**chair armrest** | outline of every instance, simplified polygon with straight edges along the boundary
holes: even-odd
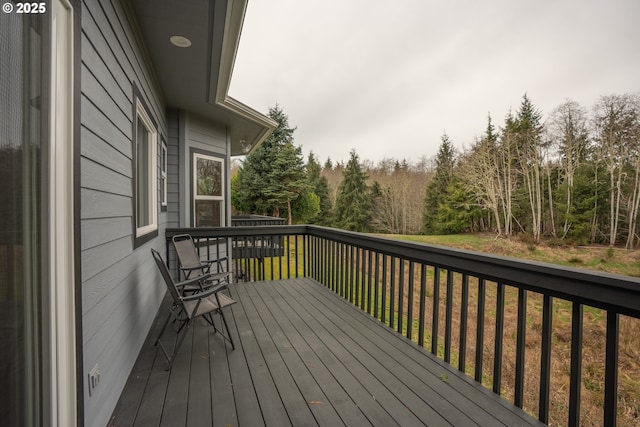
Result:
[[[195,284],[202,281],[209,279],[214,273],[207,273],[190,279],[188,279],[183,281],[175,284],[177,288],[183,287],[189,285]]]
[[[223,260],[224,261],[226,261],[228,258],[226,256],[215,259],[210,259],[200,261],[204,264],[212,264],[217,262],[217,263],[221,264]]]
[[[196,293],[191,295],[185,296],[180,299],[183,301],[188,301],[202,299],[217,293],[226,289],[227,287],[227,283],[221,283],[208,288],[201,292]]]
[[[179,267],[180,270],[185,271],[201,270],[203,267],[207,267],[207,263],[204,263],[204,264],[200,266],[190,267]]]

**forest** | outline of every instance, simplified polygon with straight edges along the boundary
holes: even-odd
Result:
[[[640,94],[603,95],[589,108],[567,99],[545,117],[525,93],[516,111],[508,113],[500,125],[488,114],[486,128],[470,143],[458,150],[447,134],[442,134],[437,154],[431,158],[424,156],[418,159],[384,159],[376,163],[362,159],[353,149],[347,162],[335,162],[328,158],[322,163],[312,152],[304,160],[301,147],[294,142],[295,127],[289,125],[287,115],[279,105],[270,108],[268,115],[278,123],[277,129],[232,172],[231,195],[234,212],[263,214],[287,218],[289,223],[312,223],[356,231],[402,234],[450,234],[470,232],[494,233],[498,236],[521,235],[533,242],[546,241],[579,245],[596,244],[633,248],[638,245],[638,210],[640,206]]]

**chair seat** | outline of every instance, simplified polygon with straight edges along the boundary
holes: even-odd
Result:
[[[189,301],[184,301],[185,308],[190,317],[196,317],[201,315],[207,313],[229,306],[237,302],[231,298],[223,293],[217,293],[220,303],[219,307],[215,294],[201,300],[197,310],[195,314],[193,314],[193,310],[198,302],[197,300]]]

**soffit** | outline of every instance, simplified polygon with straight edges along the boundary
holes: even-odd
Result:
[[[265,116],[227,95],[246,6],[246,0],[133,0],[133,8],[143,39],[168,106],[185,110],[227,127],[231,138],[231,155],[240,155],[253,148],[271,133],[276,124]],[[170,42],[170,38],[176,35],[187,37],[191,42],[191,46],[186,48],[177,47]]]

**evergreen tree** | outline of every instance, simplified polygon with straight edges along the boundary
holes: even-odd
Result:
[[[366,182],[368,177],[362,169],[358,156],[354,149],[350,153],[350,158],[346,166],[343,171],[343,180],[338,186],[335,209],[335,222],[336,226],[348,230],[364,232],[368,231],[371,214],[371,207],[370,190]]]
[[[247,156],[235,179],[232,180],[232,201],[234,208],[241,212],[250,213],[270,214],[279,218],[281,209],[286,210],[290,224],[292,220],[292,210],[291,203],[306,192],[309,188],[304,172],[301,148],[293,146],[293,134],[296,129],[289,126],[288,117],[278,105],[269,109],[268,116],[277,122],[277,126],[273,133],[251,154]]]
[[[473,198],[471,193],[465,189],[461,182],[454,176],[451,180],[441,201],[438,207],[438,231],[443,234],[452,234],[475,231],[475,223],[483,216],[483,212],[479,205],[473,202]]]
[[[295,147],[292,142],[286,142],[280,146],[271,168],[267,175],[266,181],[269,185],[265,186],[264,193],[268,201],[273,207],[274,216],[279,217],[281,208],[286,209],[289,225],[293,223],[291,203],[305,193],[310,190],[310,186],[306,180],[302,156],[300,147]]]
[[[329,156],[328,158],[327,156],[327,160],[326,160],[324,165],[324,169],[330,170],[333,169],[333,163]]]
[[[425,234],[437,234],[443,231],[439,225],[439,205],[445,200],[447,189],[452,179],[455,161],[455,155],[453,145],[446,133],[441,136],[441,143],[436,158],[436,170],[434,178],[427,187],[425,198],[425,206],[423,226],[423,230]]]
[[[310,152],[308,158],[306,169],[307,179],[313,192],[318,197],[319,211],[315,220],[318,223],[322,225],[330,225],[331,223],[332,208],[329,193],[328,181],[326,177],[321,175],[322,168],[321,167],[313,152]]]

